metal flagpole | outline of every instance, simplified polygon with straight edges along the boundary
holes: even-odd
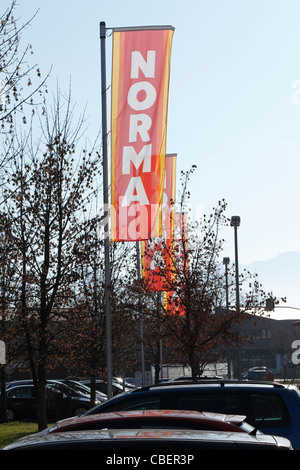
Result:
[[[100,22],[100,34],[101,56],[101,86],[102,108],[102,134],[103,156],[103,191],[104,213],[104,218],[105,222],[104,231],[105,263],[105,297],[106,319],[106,345],[107,367],[107,392],[108,398],[112,398],[112,353],[111,330],[111,310],[110,287],[110,270],[109,247],[109,222],[108,199],[108,168],[107,145],[107,115],[106,92],[106,57],[105,50],[106,28],[105,22]]]
[[[140,256],[140,246],[138,241],[136,242],[137,264],[137,275],[139,283],[138,306],[139,304],[140,325],[140,330],[141,352],[141,357],[142,379],[142,386],[146,385],[145,384],[145,368],[144,347],[144,326],[143,315],[141,309],[141,288],[140,283],[141,277]]]

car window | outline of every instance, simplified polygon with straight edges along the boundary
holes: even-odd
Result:
[[[142,410],[161,409],[161,401],[159,395],[154,396],[137,396],[133,397],[129,400],[122,400],[118,403],[112,403],[112,411],[124,410],[122,411],[129,410],[133,410],[137,409]],[[109,406],[104,408],[106,412],[111,411]]]
[[[32,398],[33,396],[33,389],[30,387],[21,387],[23,388],[14,389],[9,392],[8,395],[11,398]]]
[[[60,385],[53,384],[49,383],[51,384],[47,384],[46,390],[47,396],[47,398],[53,398],[62,397],[66,398],[68,395],[69,390],[59,386]]]
[[[221,412],[223,405],[223,398],[221,395],[215,396],[209,393],[202,394],[196,394],[198,395],[190,394],[183,394],[180,396],[178,396],[178,400],[177,405],[178,409],[188,410],[209,411]]]
[[[289,424],[289,415],[286,407],[283,401],[279,395],[271,394],[251,394],[251,402],[253,410],[255,422],[257,424],[261,423],[261,427],[272,427],[285,426]]]
[[[148,400],[144,398],[143,400],[138,400],[133,403],[121,408],[125,411],[126,410],[132,410],[136,409],[143,410],[151,410],[160,409],[160,400],[156,399]]]
[[[195,394],[183,394],[178,396],[177,409],[193,410],[204,411],[209,411],[230,414],[245,414],[245,403],[244,396],[234,393],[216,393],[212,392],[199,393]]]

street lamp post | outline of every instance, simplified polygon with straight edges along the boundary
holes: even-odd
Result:
[[[229,310],[229,306],[228,287],[228,266],[230,262],[230,261],[229,257],[224,257],[223,259],[223,263],[225,267],[225,281],[226,301],[226,314],[228,317]],[[230,356],[229,351],[228,350],[227,357],[228,371],[227,376],[231,378]]]
[[[111,316],[110,280],[109,237],[108,212],[108,168],[107,135],[107,115],[106,84],[106,58],[105,49],[106,29],[105,22],[101,22],[100,27],[101,64],[101,93],[102,101],[101,105],[102,113],[102,134],[103,156],[103,192],[104,214],[104,219],[106,223],[104,227],[104,246],[105,268],[105,288],[106,340],[107,377],[107,392],[108,398],[112,398],[112,351]]]
[[[230,225],[235,228],[234,229],[234,235],[235,257],[235,267],[236,289],[236,308],[237,314],[238,316],[240,312],[240,308],[239,285],[239,277],[238,254],[238,248],[237,229],[240,225],[240,217],[238,216],[232,216],[231,219]],[[242,377],[241,364],[241,352],[240,343],[238,339],[237,352],[237,361],[238,377],[239,381]],[[238,333],[239,331],[239,325],[238,327]]]
[[[223,259],[223,263],[225,266],[225,278],[226,282],[225,286],[226,292],[226,313],[228,314],[229,303],[228,298],[228,265],[230,261],[229,257],[224,257]]]

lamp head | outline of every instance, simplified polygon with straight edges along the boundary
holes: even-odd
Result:
[[[236,227],[240,226],[240,217],[238,216],[232,216],[231,219],[230,225],[234,227]]]

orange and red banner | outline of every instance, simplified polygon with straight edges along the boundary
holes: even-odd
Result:
[[[163,300],[164,310],[166,314],[170,314],[185,315],[185,307],[184,303],[185,289],[185,275],[189,268],[188,249],[187,245],[188,241],[187,238],[188,234],[187,217],[187,213],[175,213],[174,230],[174,250],[172,270],[173,270],[174,285],[175,289],[166,291],[165,290]]]
[[[174,27],[151,27],[147,28],[119,28],[113,30],[112,93],[111,114],[111,241],[138,241],[161,236],[162,232],[162,214],[161,209],[164,186],[166,151],[167,116],[171,49]]]
[[[145,289],[152,291],[162,291],[168,288],[171,272],[171,259],[173,255],[174,222],[175,206],[176,180],[176,154],[166,155],[165,181],[164,186],[162,210],[162,236],[143,241],[141,243],[141,248],[142,270]]]

